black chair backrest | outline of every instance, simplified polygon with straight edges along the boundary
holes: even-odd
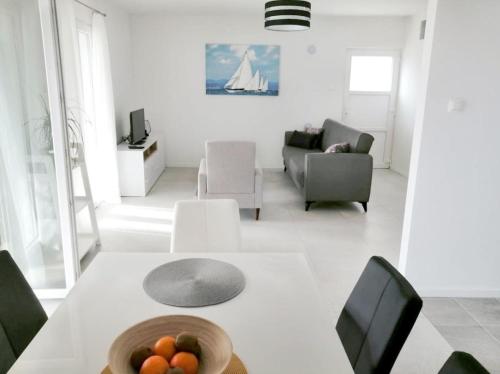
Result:
[[[366,374],[371,373],[382,374],[389,373],[415,322],[422,307],[422,300],[410,284],[394,267],[381,257],[372,257],[360,277],[342,311],[336,326],[337,331],[352,366],[356,374]]]
[[[28,283],[10,255],[7,251],[0,251],[0,373],[5,373],[20,355],[47,320],[47,315]]]
[[[490,374],[471,354],[464,352],[456,351],[452,353],[439,372],[439,374]]]

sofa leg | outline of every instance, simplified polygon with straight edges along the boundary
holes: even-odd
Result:
[[[366,214],[367,210],[367,202],[361,202],[362,205],[365,212]]]
[[[305,204],[305,211],[307,212],[309,209],[312,203],[311,201],[306,201]]]
[[[284,167],[284,172],[288,171],[287,170],[286,164]]]
[[[256,208],[256,218],[255,218],[258,222],[260,213],[260,208]]]

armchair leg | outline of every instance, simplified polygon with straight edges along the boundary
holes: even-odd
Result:
[[[256,218],[255,218],[258,222],[260,213],[260,208],[256,208]]]
[[[362,204],[365,214],[367,211],[367,202],[359,202]]]
[[[313,202],[311,201],[306,201],[305,204],[305,209],[306,213],[308,211],[310,207]]]
[[[284,167],[284,172],[288,171],[287,170],[286,164]]]

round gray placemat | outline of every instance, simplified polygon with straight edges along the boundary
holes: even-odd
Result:
[[[231,264],[217,260],[201,258],[193,258],[175,261],[164,264],[151,271],[144,280],[143,285],[145,291],[153,299],[163,304],[181,307],[199,307],[223,303],[237,296],[245,288],[245,278],[243,274],[238,268]]]

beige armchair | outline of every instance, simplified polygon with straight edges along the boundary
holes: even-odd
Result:
[[[262,192],[263,176],[262,169],[256,165],[256,147],[254,142],[232,141],[210,141],[205,143],[206,158],[201,160],[198,176],[198,199],[233,199],[237,201],[240,208],[256,209],[256,220],[259,220],[260,209],[262,206]]]

